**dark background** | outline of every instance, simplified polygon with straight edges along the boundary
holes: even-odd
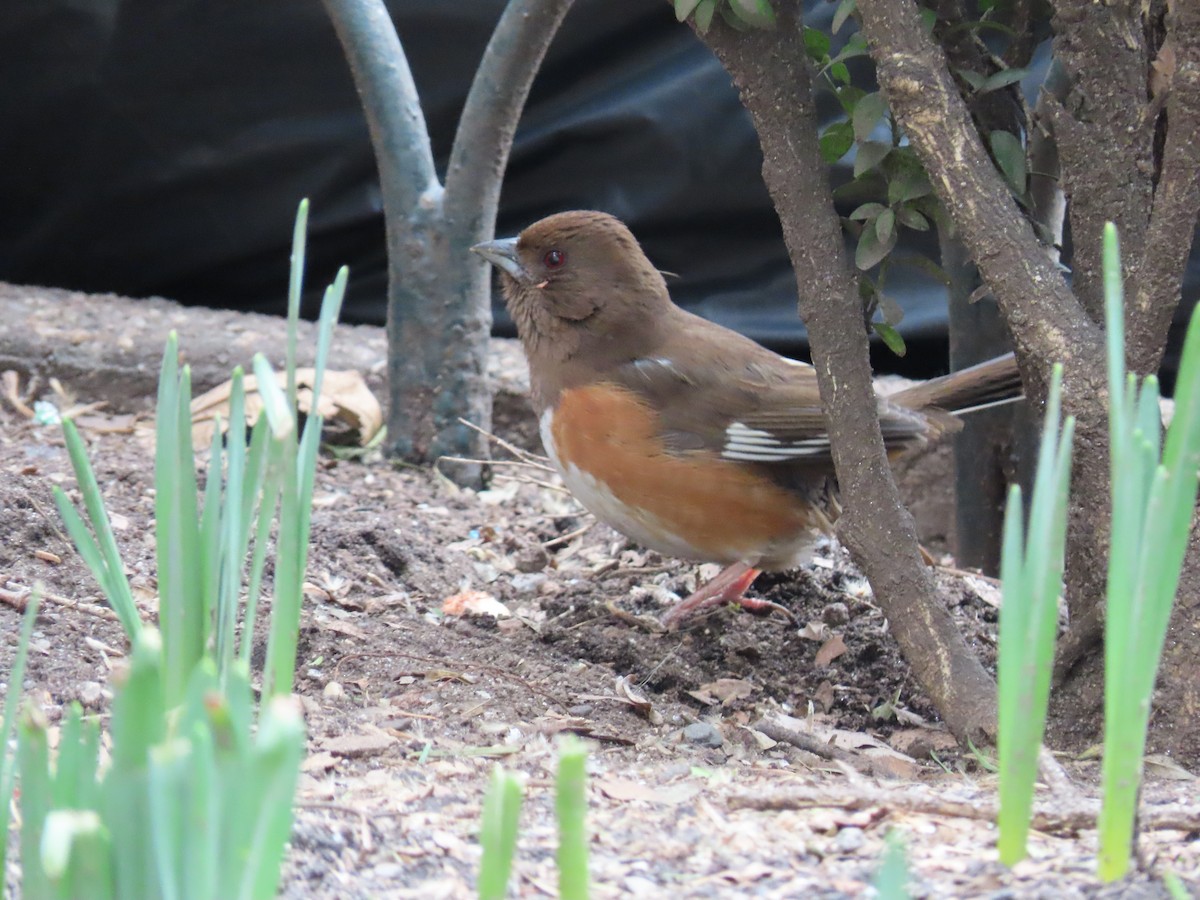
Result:
[[[47,0],[0,4],[0,280],[142,296],[159,295],[189,303],[279,313],[284,309],[291,222],[300,197],[312,198],[308,311],[339,264],[352,266],[344,319],[382,324],[385,313],[385,267],[381,202],[367,130],[340,46],[318,0]],[[795,287],[776,217],[761,180],[758,141],[723,68],[661,0],[578,0],[548,52],[517,134],[503,193],[497,234],[509,236],[543,215],[569,208],[605,209],[628,222],[657,266],[680,275],[670,283],[674,297],[688,307],[786,352],[803,353],[803,330],[795,315]],[[392,0],[391,7],[424,105],[439,169],[443,169],[473,71],[506,0]],[[911,349],[905,361],[877,352],[878,365],[927,375],[945,368],[945,299],[938,284],[897,266],[889,275],[888,290],[906,311],[900,329]],[[810,0],[813,16],[831,18],[834,5]],[[512,326],[498,307],[496,331],[508,335]],[[1191,277],[1184,295],[1194,301],[1200,279]]]

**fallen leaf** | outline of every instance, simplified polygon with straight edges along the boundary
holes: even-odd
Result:
[[[512,614],[499,600],[489,593],[475,590],[466,590],[446,598],[442,602],[442,612],[447,615],[454,616],[491,616],[497,618],[506,618]]]
[[[815,641],[823,641],[829,633],[829,627],[823,622],[814,620],[806,624],[799,632],[799,636],[802,638]]]
[[[600,791],[610,799],[626,802],[631,801],[640,801],[668,805],[675,805],[689,801],[699,794],[701,789],[698,784],[691,782],[683,782],[662,786],[652,786],[630,780],[617,778],[599,779],[596,784]]]
[[[835,633],[824,643],[815,656],[814,663],[816,667],[828,666],[833,660],[845,653],[848,649],[841,634]]]
[[[383,426],[382,408],[359,372],[352,370],[337,371],[325,370],[319,412],[324,419],[326,432],[332,431],[334,436],[325,435],[333,443],[368,445]],[[223,422],[228,422],[230,410],[229,404],[232,382],[227,381],[191,401],[194,446],[207,447],[212,441],[215,416],[219,415]],[[298,391],[297,404],[301,412],[307,414],[311,412],[314,368],[303,368],[296,371]],[[245,413],[248,425],[257,420],[263,405],[257,390],[257,376],[249,375],[243,379],[245,394]],[[286,373],[277,371],[276,378],[281,387],[286,386]]]

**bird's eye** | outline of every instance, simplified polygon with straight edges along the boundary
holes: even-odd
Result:
[[[566,261],[566,257],[565,253],[557,249],[552,249],[545,254],[543,262],[547,269],[557,269],[562,267]]]

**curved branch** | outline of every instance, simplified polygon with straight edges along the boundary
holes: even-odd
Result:
[[[1051,360],[1069,361],[1079,347],[1100,347],[1100,330],[1077,302],[1061,273],[1047,256],[1028,221],[1021,214],[971,125],[969,114],[950,77],[941,53],[923,33],[916,5],[909,0],[859,0],[863,30],[870,43],[879,81],[894,111],[925,166],[935,190],[961,232],[963,240],[1005,314],[1023,363],[1033,359],[1048,366]]]
[[[401,221],[431,193],[436,194],[439,187],[426,125],[409,65],[393,23],[383,0],[322,0],[340,40],[365,112],[377,163],[388,221]]]
[[[466,247],[492,237],[502,180],[518,122],[532,84],[547,49],[573,0],[510,0],[484,53],[465,104],[449,160],[446,178],[445,213],[449,229]]]

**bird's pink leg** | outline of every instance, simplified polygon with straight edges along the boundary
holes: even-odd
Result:
[[[736,603],[751,611],[778,610],[794,620],[792,614],[782,606],[769,601],[743,597],[744,593],[761,572],[742,561],[729,566],[666,613],[661,619],[661,623],[669,630],[677,628],[680,622],[697,612],[727,603]]]

